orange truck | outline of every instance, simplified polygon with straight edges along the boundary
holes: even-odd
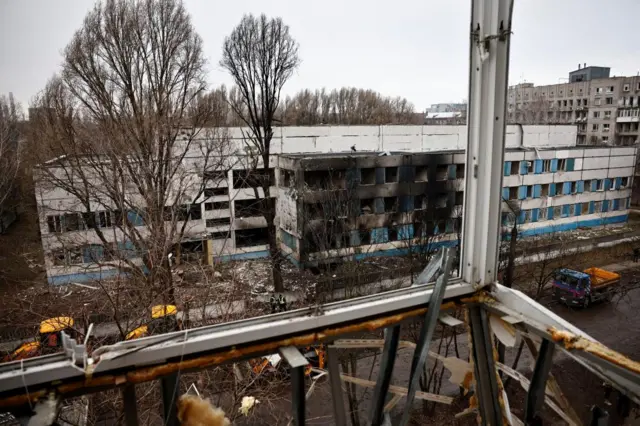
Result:
[[[553,293],[555,299],[572,306],[578,306],[584,308],[588,307],[591,303],[603,300],[610,301],[620,282],[620,274],[599,268],[593,267],[581,272],[569,269],[560,269],[555,272],[553,282]]]

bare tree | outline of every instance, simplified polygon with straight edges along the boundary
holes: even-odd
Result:
[[[412,124],[414,120],[414,106],[405,98],[384,96],[372,90],[350,88],[333,89],[330,93],[325,89],[312,91],[308,89],[304,89],[291,97],[287,97],[278,112],[284,125],[353,124]]]
[[[200,219],[200,204],[205,186],[214,185],[228,167],[224,128],[201,129],[223,120],[224,110],[218,96],[207,94],[205,64],[201,40],[193,27],[189,16],[180,0],[138,0],[99,3],[91,10],[65,50],[61,74],[51,80],[34,105],[41,111],[33,127],[34,136],[42,142],[40,149],[41,166],[37,169],[38,195],[43,200],[60,190],[71,201],[60,206],[42,201],[41,221],[50,234],[45,246],[61,246],[47,261],[53,265],[80,267],[87,263],[104,268],[114,268],[136,282],[136,288],[152,299],[166,303],[176,303],[169,255],[185,238],[203,240],[202,231],[193,220]],[[78,241],[76,230],[90,230],[85,241]],[[113,309],[117,313],[118,304],[113,300]]]
[[[267,222],[270,255],[272,261],[273,279],[275,291],[280,292],[284,290],[281,268],[281,260],[277,244],[277,233],[275,225],[276,201],[271,195],[271,184],[269,168],[275,116],[280,102],[281,90],[300,63],[298,52],[298,44],[289,33],[289,27],[283,23],[281,18],[270,19],[264,14],[259,17],[245,15],[239,24],[225,40],[223,46],[223,55],[220,63],[231,75],[237,87],[237,96],[232,97],[231,107],[249,129],[245,134],[249,152],[256,160],[251,162],[257,178],[252,179],[254,191],[258,200],[258,188],[264,192],[261,198],[261,210]]]
[[[18,145],[20,134],[19,123],[22,117],[21,108],[15,101],[11,93],[7,96],[0,96],[0,169],[2,172],[0,174],[0,232],[2,232],[3,228],[5,214],[12,216],[15,214],[15,200],[17,184],[17,179],[20,168],[20,159]]]

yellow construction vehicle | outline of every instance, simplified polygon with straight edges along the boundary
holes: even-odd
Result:
[[[178,330],[179,326],[177,318],[177,307],[173,305],[156,305],[151,308],[151,320],[148,324],[138,327],[130,332],[126,336],[126,340],[130,340],[148,336],[154,334],[158,334],[170,332]]]
[[[37,340],[22,343],[19,347],[3,358],[3,362],[25,359],[36,356],[50,353],[57,352],[62,344],[62,338],[61,333],[64,332],[75,339],[76,334],[73,328],[74,320],[69,317],[56,317],[47,319],[41,322],[39,328],[39,332]]]

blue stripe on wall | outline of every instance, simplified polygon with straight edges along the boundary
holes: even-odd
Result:
[[[72,282],[86,282],[95,281],[103,279],[113,278],[123,273],[117,269],[111,269],[109,270],[103,270],[94,272],[90,272],[78,273],[48,277],[48,283],[55,285],[64,285],[69,284]]]

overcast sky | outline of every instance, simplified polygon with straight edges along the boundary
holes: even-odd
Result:
[[[283,18],[300,44],[302,64],[297,73],[285,87],[286,94],[307,88],[353,86],[374,89],[386,95],[404,96],[422,111],[432,103],[461,101],[467,97],[469,0],[399,0],[374,2],[361,0],[326,0],[319,2],[292,0],[236,0],[230,1],[184,0],[196,29],[202,37],[209,62],[211,85],[229,84],[229,77],[218,66],[223,39],[239,21],[244,13],[262,13]],[[539,84],[560,83],[580,63],[610,66],[614,75],[635,75],[640,69],[640,43],[635,31],[640,13],[640,0],[614,0],[607,2],[592,0],[516,0],[510,69],[510,84],[525,80]],[[26,105],[60,66],[62,51],[94,2],[90,0],[0,0],[0,94],[11,92]]]

